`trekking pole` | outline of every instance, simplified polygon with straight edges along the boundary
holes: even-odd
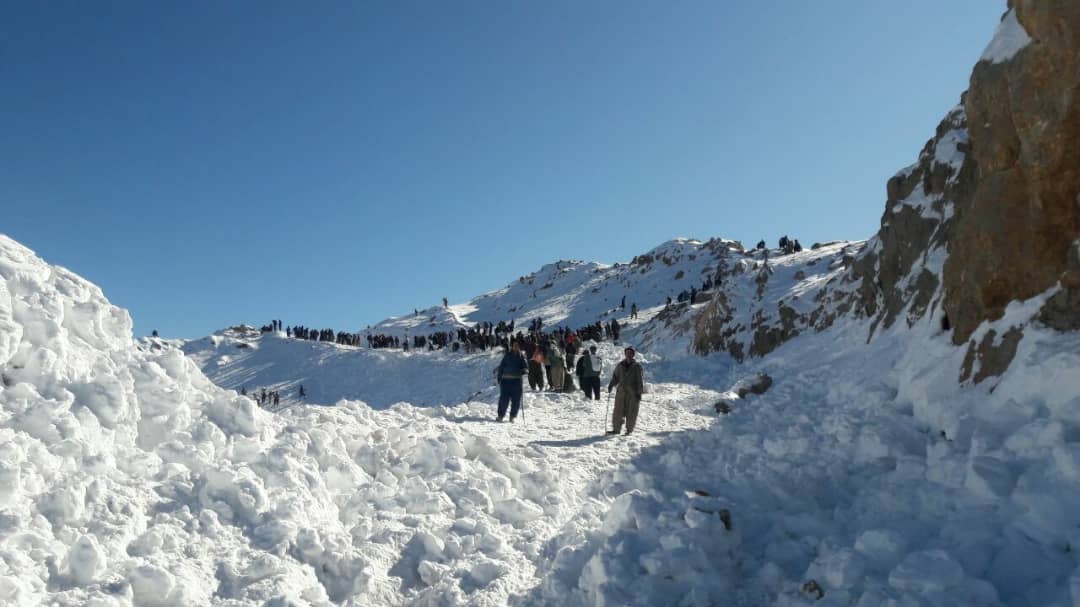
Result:
[[[607,401],[605,405],[604,432],[606,433],[608,429],[608,419],[612,397],[611,391],[609,389],[607,397]]]

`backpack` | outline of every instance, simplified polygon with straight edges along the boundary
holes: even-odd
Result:
[[[588,377],[599,377],[602,373],[602,361],[599,356],[594,355],[591,352],[582,358],[587,358],[586,369],[584,375]]]

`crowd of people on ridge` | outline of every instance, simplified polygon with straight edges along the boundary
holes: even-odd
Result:
[[[782,252],[783,254],[788,255],[801,252],[804,249],[798,239],[792,239],[786,235],[779,238],[778,247]],[[767,250],[767,246],[764,240],[760,240],[757,244],[755,248],[759,250]]]
[[[390,348],[463,351],[467,353],[503,348],[504,354],[496,373],[500,389],[497,421],[503,421],[509,406],[510,422],[518,415],[523,389],[523,380],[527,379],[531,390],[566,392],[582,389],[590,399],[600,399],[600,382],[603,366],[595,345],[585,349],[584,342],[610,340],[618,344],[621,328],[618,320],[597,321],[574,330],[564,326],[546,329],[540,317],[529,321],[527,332],[515,331],[515,321],[480,322],[469,328],[402,337],[395,335],[362,332],[354,333],[297,326],[283,328],[282,320],[274,320],[260,329],[264,333],[284,330],[288,337],[358,347],[365,343],[372,349]],[[634,360],[635,350],[627,346],[624,360],[617,364],[607,390],[618,389],[611,433],[618,433],[625,421],[627,435],[634,429],[643,385],[641,366]],[[681,291],[675,299],[680,303],[698,303],[698,296],[720,286],[722,276],[719,272],[715,277],[707,277],[700,286]],[[800,242],[785,235],[779,239],[779,247],[785,255],[803,251]],[[264,388],[253,398],[262,405],[280,403],[280,394],[276,391],[267,392]],[[639,310],[636,301],[630,304],[630,319],[637,319]],[[626,310],[626,295],[620,299],[619,309]],[[768,251],[763,239],[755,247]],[[298,395],[302,400],[306,394],[301,384]],[[673,303],[670,295],[665,301],[665,309]],[[442,298],[443,309],[449,307],[447,298]]]

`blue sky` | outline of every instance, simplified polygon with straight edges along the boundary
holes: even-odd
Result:
[[[469,2],[25,2],[0,6],[0,231],[102,286],[111,301],[132,310],[137,332],[196,337],[230,324],[282,318],[287,324],[353,329],[448,298],[456,302],[503,285],[555,259],[625,260],[675,236],[737,238],[747,244],[788,234],[803,241],[868,238],[877,231],[888,177],[911,162],[965,87],[973,65],[992,35],[1005,3],[982,0],[681,2]]]

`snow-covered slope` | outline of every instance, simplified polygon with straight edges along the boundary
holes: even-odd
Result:
[[[267,333],[226,330],[212,336],[183,343],[182,349],[212,381],[223,387],[238,390],[245,388],[249,391],[263,389],[279,391],[285,403],[297,404],[300,384],[304,386],[307,403],[333,404],[342,399],[363,400],[372,407],[384,408],[401,401],[422,405],[461,403],[478,390],[492,386],[492,370],[498,363],[498,355],[491,351],[472,354],[413,350],[409,352],[350,347],[327,342],[318,342],[288,338],[282,333]]]
[[[348,605],[451,604],[501,605],[534,585],[534,569],[545,542],[593,498],[583,491],[600,466],[616,465],[641,448],[658,444],[664,434],[593,446],[603,422],[603,409],[574,398],[549,395],[528,400],[527,427],[489,424],[489,404],[427,409],[403,405],[381,412],[356,401],[334,407],[294,407],[274,415],[256,408],[251,400],[212,385],[180,350],[165,342],[133,342],[127,313],[110,305],[97,288],[63,269],[47,265],[21,245],[0,236],[0,374],[0,603],[7,605]],[[708,420],[687,403],[707,406],[716,393],[674,386],[654,401],[654,428],[700,428]]]
[[[346,400],[333,407],[288,407],[274,415],[252,406],[251,401],[214,386],[169,342],[132,342],[127,314],[109,305],[96,288],[4,238],[0,242],[0,322],[5,326],[0,397],[0,521],[0,598],[13,605],[396,604],[439,605],[874,604],[1069,605],[1080,570],[1075,551],[1080,527],[1080,337],[1029,330],[1010,369],[995,386],[961,387],[954,379],[964,357],[930,320],[892,327],[867,344],[868,319],[846,321],[784,343],[766,357],[734,365],[729,357],[656,359],[647,365],[649,385],[637,436],[603,440],[606,407],[574,395],[528,394],[524,424],[491,424],[493,391],[485,391],[470,404],[418,407],[402,403],[380,411]],[[449,361],[440,353],[384,352],[382,374],[437,392],[415,368],[487,368],[488,359]],[[758,370],[772,374],[772,391],[736,401],[730,415],[718,416],[710,406],[737,380]],[[268,335],[237,351],[300,347],[313,345]],[[1037,300],[1011,310],[1022,317]],[[618,351],[605,341],[606,360]]]
[[[529,320],[540,317],[546,327],[565,326],[575,329],[600,320],[606,322],[617,317],[621,322],[630,315],[630,306],[636,303],[642,310],[662,305],[669,296],[674,300],[682,290],[700,289],[704,280],[716,272],[723,258],[743,249],[738,242],[713,238],[707,242],[678,238],[664,243],[626,263],[606,264],[594,262],[560,261],[546,265],[500,289],[479,296],[463,304],[421,310],[419,314],[391,318],[372,327],[370,332],[394,335],[423,334],[472,326],[478,322],[516,321],[516,328],[525,329]],[[623,296],[627,301],[625,309],[619,309]]]
[[[682,239],[671,240],[627,263],[609,265],[575,262],[556,262],[505,287],[477,297],[464,304],[439,307],[381,322],[363,333],[414,336],[474,326],[477,322],[515,321],[515,330],[525,332],[531,319],[541,317],[545,326],[577,327],[616,319],[622,326],[621,342],[633,344],[644,352],[645,361],[684,359],[692,355],[700,314],[714,310],[706,301],[724,300],[729,318],[724,325],[726,350],[742,361],[744,352],[760,355],[761,343],[770,343],[770,350],[800,331],[777,337],[768,332],[775,325],[782,326],[790,311],[808,317],[821,304],[817,294],[847,271],[850,252],[862,247],[862,242],[834,242],[787,256],[777,249],[744,251],[738,243],[717,238],[704,242]],[[393,351],[287,338],[283,332],[262,334],[257,331],[234,328],[182,344],[183,349],[213,382],[225,388],[278,390],[291,403],[303,383],[310,403],[331,404],[341,399],[362,399],[371,406],[384,407],[400,401],[421,405],[459,403],[490,384],[491,370],[498,362],[497,352]],[[682,290],[700,289],[705,278],[723,277],[692,306],[689,302],[666,304],[669,292],[674,301]],[[175,342],[147,338],[143,347],[175,347]],[[638,318],[631,318],[631,306],[639,305]],[[619,307],[625,295],[626,309]]]

